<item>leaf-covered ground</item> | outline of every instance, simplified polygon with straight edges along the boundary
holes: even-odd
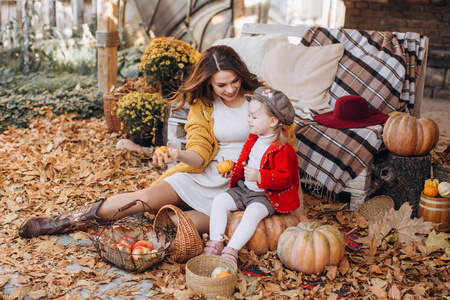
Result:
[[[101,286],[121,278],[124,286],[104,292],[102,299],[124,298],[201,299],[200,294],[186,288],[184,265],[179,265],[166,259],[146,272],[125,277],[122,272],[110,272],[111,266],[99,259],[92,244],[80,242],[86,240],[86,232],[77,232],[70,235],[77,243],[64,245],[57,242],[58,237],[48,236],[30,239],[21,239],[17,233],[18,226],[30,215],[47,215],[76,208],[101,197],[147,187],[159,174],[160,170],[153,169],[149,155],[114,149],[119,137],[108,133],[104,119],[79,120],[72,115],[63,115],[55,117],[44,117],[34,121],[28,129],[11,129],[0,136],[0,298],[9,299],[67,299],[81,299],[80,289],[98,291]],[[434,231],[430,223],[409,219],[410,207],[406,205],[398,211],[392,211],[376,224],[368,223],[362,216],[350,211],[342,203],[326,203],[311,196],[306,197],[307,218],[336,226],[345,234],[349,243],[344,258],[338,266],[329,266],[320,276],[304,274],[285,268],[273,251],[259,257],[244,250],[239,254],[244,267],[250,265],[257,266],[266,276],[258,277],[250,276],[239,273],[235,299],[450,299],[450,245],[448,241],[449,234]],[[139,290],[139,282],[150,281],[154,284],[143,295]],[[13,278],[20,285],[7,294],[4,289]],[[80,269],[70,272],[66,268],[73,264],[82,265]],[[353,240],[358,238],[365,243],[359,245]],[[100,299],[97,295],[89,299]]]

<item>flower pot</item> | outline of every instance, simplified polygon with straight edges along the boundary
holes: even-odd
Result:
[[[135,136],[132,136],[131,139],[134,143],[143,147],[150,147],[154,145],[153,140],[153,136],[151,136],[143,138]]]

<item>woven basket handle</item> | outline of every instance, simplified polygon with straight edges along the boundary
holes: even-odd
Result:
[[[169,204],[160,208],[155,218],[153,226],[156,231],[160,228],[167,224],[177,227],[177,234],[170,248],[171,258],[178,262],[184,261],[201,253],[203,249],[203,242],[193,222],[186,213],[176,206]],[[177,217],[178,224],[176,224],[169,215],[168,210],[172,210]]]

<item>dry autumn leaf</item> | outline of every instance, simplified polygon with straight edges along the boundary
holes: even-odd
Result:
[[[428,236],[427,241],[426,239],[425,246],[427,251],[427,255],[435,251],[445,250],[445,249],[450,247],[450,242],[447,240],[450,239],[450,234],[448,233],[440,232],[438,235],[434,229]]]

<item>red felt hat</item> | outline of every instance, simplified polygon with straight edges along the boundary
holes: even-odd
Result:
[[[314,116],[313,119],[319,123],[328,127],[340,129],[364,127],[379,124],[385,123],[389,116],[374,109],[369,108],[368,103],[363,97],[355,95],[348,95],[339,98],[336,100],[334,111]]]

